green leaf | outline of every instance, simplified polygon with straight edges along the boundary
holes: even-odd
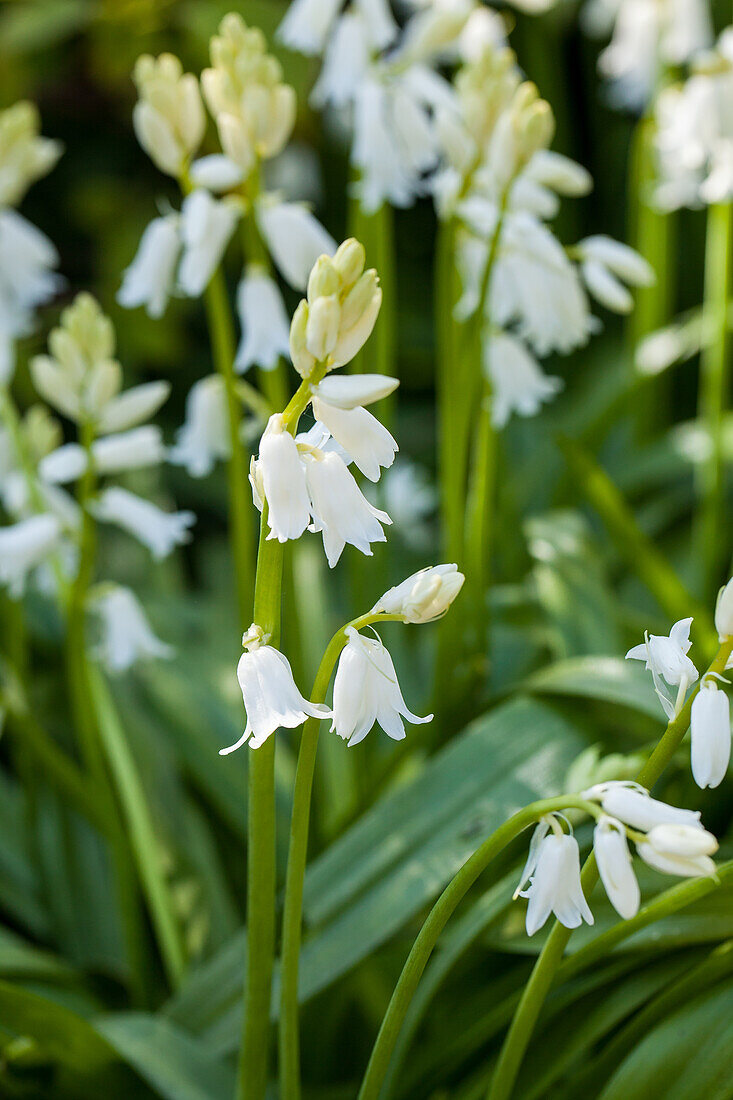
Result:
[[[664,722],[664,714],[654,691],[651,678],[640,663],[613,656],[581,656],[552,664],[532,674],[524,683],[524,689],[532,693],[590,698],[631,708],[660,722]]]
[[[675,1013],[647,1035],[621,1065],[601,1094],[600,1100],[647,1100],[651,1097],[662,1097],[666,1100],[690,1100],[694,1097],[706,1100],[731,1100],[731,1066],[733,1062],[733,988],[728,981],[724,986],[715,988]]]

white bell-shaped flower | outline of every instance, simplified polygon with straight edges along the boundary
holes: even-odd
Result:
[[[274,263],[287,282],[296,290],[305,291],[311,270],[321,254],[334,255],[337,244],[304,204],[275,202],[264,200],[258,203],[255,212],[258,226]]]
[[[332,729],[352,747],[366,738],[376,721],[388,736],[395,740],[401,740],[406,736],[403,718],[414,724],[421,724],[431,721],[433,716],[420,717],[412,713],[405,704],[391,657],[379,638],[367,638],[350,626],[346,631],[348,641],[340,656],[334,684]]]
[[[368,72],[371,60],[371,52],[364,15],[352,5],[338,20],[326,49],[322,68],[310,96],[310,102],[313,107],[320,109],[328,106],[336,110],[343,110],[351,107],[358,91]]]
[[[190,530],[196,519],[195,514],[190,511],[167,513],[150,502],[125,489],[116,486],[105,489],[93,507],[95,517],[101,521],[118,525],[148,548],[155,559],[160,560],[166,557],[178,546],[189,542],[192,536]]]
[[[289,352],[289,322],[281,293],[277,284],[260,265],[252,264],[247,267],[240,281],[237,292],[237,306],[242,334],[234,365],[239,372],[246,372],[253,364],[265,370],[275,369],[281,356],[287,357]]]
[[[594,850],[600,876],[609,899],[614,908],[623,919],[629,919],[637,914],[640,903],[640,892],[627,842],[625,830],[621,822],[611,817],[603,815],[599,820],[594,830]]]
[[[677,709],[676,704],[664,688],[663,680],[669,686],[677,686],[679,690],[678,695],[682,699],[688,686],[698,679],[698,671],[687,654],[691,646],[690,637],[691,617],[679,621],[672,626],[669,636],[646,635],[645,642],[627,651],[626,659],[644,660],[646,669],[651,671],[656,691],[665,712],[670,719],[675,717]]]
[[[543,838],[538,848],[536,862],[529,887],[519,895],[529,899],[526,920],[527,935],[531,936],[543,926],[551,912],[566,928],[577,928],[583,920],[592,925],[595,921],[583,894],[580,878],[580,861],[578,844],[573,836],[553,833]]]
[[[655,282],[655,274],[653,268],[641,255],[627,245],[603,235],[594,235],[579,242],[575,249],[581,261],[581,273],[588,291],[599,303],[611,311],[623,314],[630,312],[634,304],[633,298],[625,284],[636,287],[648,287]]]
[[[0,382],[7,384],[10,380],[14,365],[13,343],[16,339],[26,335],[32,330],[34,310],[52,297],[63,284],[63,280],[53,271],[59,260],[55,247],[45,235],[15,211],[6,209],[0,211]]]
[[[276,413],[270,419],[260,442],[258,467],[268,508],[269,539],[276,539],[280,542],[300,538],[310,521],[311,508],[305,473],[295,440],[285,428],[282,415]]]
[[[694,828],[701,828],[699,812],[675,807],[650,797],[647,791],[635,784],[622,781],[610,781],[595,786],[584,792],[582,797],[599,801],[607,814],[636,829],[647,831],[658,825],[683,825]]]
[[[262,631],[254,624],[243,638],[245,650],[238,663],[237,675],[242,694],[247,717],[246,727],[242,736],[234,745],[220,751],[220,755],[227,755],[248,742],[253,749],[260,747],[275,730],[281,727],[295,728],[303,723],[308,716],[320,719],[332,717],[331,709],[324,704],[312,703],[303,697],[295,684],[289,662],[281,652],[264,642]]]
[[[185,422],[177,433],[176,442],[169,452],[169,459],[173,464],[184,466],[191,477],[202,478],[209,475],[218,461],[228,459],[231,453],[226,393],[224,382],[220,375],[212,375],[195,382],[187,396]]]
[[[120,673],[132,667],[137,661],[154,658],[169,659],[175,654],[173,648],[160,640],[150,627],[140,602],[130,589],[119,585],[105,585],[92,600],[91,607],[98,617],[101,637],[93,652],[110,673]]]
[[[312,403],[314,415],[345,450],[362,473],[373,482],[379,481],[381,468],[388,468],[393,464],[398,444],[384,425],[365,409],[359,407],[346,410],[328,404],[314,396]]]
[[[184,250],[178,272],[178,282],[184,294],[190,297],[198,297],[203,293],[220,263],[241,214],[241,204],[235,199],[217,199],[204,189],[198,189],[186,197],[182,205],[180,229]]]
[[[693,701],[691,711],[691,765],[693,777],[700,788],[719,786],[727,772],[731,754],[731,720],[729,699],[725,692],[720,690],[712,677],[704,677],[700,691]]]
[[[559,377],[545,375],[537,361],[519,338],[498,329],[492,329],[483,342],[483,366],[492,388],[491,407],[492,423],[499,428],[504,427],[513,413],[523,416],[534,416],[539,412],[543,403],[552,399],[562,388],[563,382]]]
[[[61,525],[56,515],[42,514],[28,517],[14,524],[0,528],[0,584],[7,585],[11,598],[17,599],[22,595],[28,575],[57,549],[62,533]]]
[[[402,615],[407,622],[421,624],[431,622],[443,616],[462,588],[465,578],[455,564],[443,564],[416,572],[399,584],[386,592],[372,609],[372,613],[380,613]]]
[[[354,546],[367,556],[372,556],[371,543],[387,541],[382,524],[392,524],[387,513],[372,506],[365,498],[341,456],[333,451],[328,453],[308,454],[304,458],[308,492],[311,501],[314,520],[314,529],[322,531],[324,549],[330,568],[336,565],[347,543]]]
[[[718,633],[720,643],[733,636],[733,578],[720,590],[716,603],[715,616],[715,627]]]
[[[319,55],[323,50],[327,39],[341,7],[341,0],[295,0],[289,6],[277,32],[277,38],[290,49],[309,55]]]
[[[123,281],[117,296],[119,304],[127,308],[145,307],[150,317],[158,319],[163,315],[175,287],[175,275],[182,244],[179,231],[179,215],[169,214],[152,220],[144,231],[135,257],[123,274]]]

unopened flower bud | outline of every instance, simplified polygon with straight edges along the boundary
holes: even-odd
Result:
[[[317,298],[338,295],[341,289],[341,279],[339,273],[330,257],[322,254],[316,261],[311,271],[308,281],[307,293],[308,301],[312,304]]]
[[[342,303],[338,342],[333,350],[331,368],[342,366],[352,360],[369,337],[374,327],[382,303],[382,291],[378,284],[377,274],[373,269],[364,273],[346,297]]]
[[[701,856],[710,856],[718,850],[718,842],[714,835],[704,829],[683,825],[663,824],[653,827],[647,834],[646,840],[658,853],[687,858],[695,858]]]
[[[407,622],[420,624],[430,622],[442,616],[448,609],[462,588],[465,578],[455,564],[444,564],[417,572],[384,594],[372,610],[372,613],[380,613],[402,615]]]
[[[0,206],[14,205],[21,200],[30,184],[47,173],[53,167],[61,153],[61,143],[40,136],[40,120],[37,108],[29,102],[21,101],[0,113],[0,162],[2,166],[0,177]]]
[[[718,595],[715,612],[715,625],[721,643],[733,635],[733,577],[720,591]]]
[[[201,142],[205,128],[205,117],[197,80],[192,74],[184,74],[180,60],[171,54],[163,54],[156,59],[148,55],[141,56],[135,66],[134,78],[140,98],[134,109],[133,122],[139,142],[160,169],[170,175],[177,176]]]
[[[338,338],[341,315],[341,309],[336,294],[326,297],[318,297],[309,306],[309,313],[306,328],[306,348],[319,361],[326,359],[334,349]]]
[[[356,238],[349,238],[340,245],[335,254],[332,262],[341,277],[342,285],[346,291],[350,290],[365,270],[366,255],[364,247]]]
[[[305,379],[309,378],[317,360],[308,350],[306,344],[306,335],[309,317],[309,306],[306,300],[301,300],[293,316],[290,328],[289,345],[291,358],[294,366],[299,375]]]
[[[523,158],[527,161],[539,150],[548,147],[553,137],[555,125],[552,109],[547,101],[541,99],[531,105],[524,120],[522,150]]]

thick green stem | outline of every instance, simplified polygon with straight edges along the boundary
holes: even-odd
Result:
[[[733,207],[728,203],[708,207],[705,264],[705,298],[703,316],[710,340],[701,356],[698,408],[698,416],[707,434],[707,451],[699,472],[699,508],[697,526],[699,554],[702,568],[703,592],[711,602],[722,579],[721,574],[728,550],[726,531],[728,517],[725,505],[725,465],[723,451],[723,426],[729,374],[729,346],[727,315],[731,280],[733,233]]]
[[[538,1017],[561,962],[572,931],[555,922],[523,993],[503,1045],[487,1096],[487,1100],[507,1100],[511,1095],[521,1063]],[[699,685],[692,693],[676,718],[669,723],[660,741],[637,777],[637,781],[650,790],[666,768],[682,741],[689,726],[692,702],[699,689]],[[588,897],[598,879],[595,858],[591,855],[584,867],[581,878],[584,894]],[[722,673],[733,648],[733,637],[723,643],[708,670],[709,673]]]
[[[567,795],[535,802],[518,812],[491,834],[458,871],[436,902],[417,936],[399,978],[380,1028],[358,1096],[358,1100],[376,1100],[379,1096],[402,1024],[424,969],[442,931],[463,897],[492,860],[519,834],[545,814],[576,807],[596,817],[598,807],[577,796]]]
[[[298,979],[302,924],[303,889],[307,858],[311,798],[321,720],[309,718],[303,726],[294,789],[284,906],[281,957],[281,992],[279,1026],[280,1095],[288,1100],[296,1100],[301,1095],[298,1014]],[[348,640],[346,632],[349,626],[359,630],[375,622],[404,621],[400,615],[368,614],[349,623],[334,635],[325,652],[316,676],[311,697],[312,702],[324,702],[334,666]]]

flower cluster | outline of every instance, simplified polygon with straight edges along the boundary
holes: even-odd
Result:
[[[598,324],[591,314],[586,288],[605,308],[624,313],[634,304],[624,282],[634,286],[650,284],[654,276],[648,264],[629,247],[603,236],[592,236],[566,251],[546,223],[558,212],[559,197],[586,194],[593,182],[583,167],[549,149],[555,128],[550,104],[540,98],[534,85],[521,79],[513,51],[490,44],[456,73],[454,97],[438,109],[436,119],[443,152],[441,167],[431,182],[439,215],[457,222],[457,260],[464,292],[454,311],[461,321],[479,313],[483,323],[483,367],[492,392],[492,413],[495,424],[501,427],[513,413],[532,415],[560,389],[560,379],[545,376],[535,356],[569,352],[585,343]]]
[[[60,143],[40,136],[40,120],[35,106],[24,100],[0,113],[0,385],[7,385],[11,379],[14,363],[13,347],[15,340],[31,331],[35,309],[50,299],[61,285],[60,277],[53,272],[59,260],[56,249],[46,235],[30,223],[14,209],[22,200],[29,186],[52,169],[61,154]]]
[[[161,559],[188,540],[195,517],[191,512],[168,513],[119,485],[97,486],[100,479],[156,466],[165,460],[166,450],[159,427],[147,423],[168,397],[169,384],[155,381],[122,391],[122,370],[115,356],[115,334],[111,323],[91,296],[82,292],[62,314],[60,324],[49,336],[49,354],[36,356],[31,363],[31,375],[38,393],[50,406],[76,424],[82,442],[62,443],[60,424],[42,407],[31,408],[22,426],[19,456],[6,434],[0,437],[3,504],[16,521],[0,531],[0,579],[15,597],[20,595],[30,574],[43,566],[39,579],[63,584],[77,573],[84,518],[120,527],[144,545],[155,559]],[[110,670],[124,670],[142,656],[168,656],[172,651],[153,635],[138,600],[129,589],[103,582],[89,593],[89,607],[99,619],[101,638],[97,653]],[[79,505],[64,487],[82,482],[93,490]]]
[[[692,74],[684,83],[667,87],[659,96],[656,107],[656,144],[659,180],[655,194],[656,201],[665,210],[708,203],[730,202],[733,197],[733,120],[730,109],[733,92],[733,27],[728,27],[720,36],[716,48],[694,57]]]
[[[716,872],[711,857],[719,847],[716,838],[702,827],[699,813],[675,807],[651,798],[648,792],[637,784],[621,781],[610,781],[592,787],[581,793],[580,798],[598,806],[593,846],[600,876],[610,902],[622,918],[630,919],[637,913],[640,903],[640,890],[633,867],[627,839],[633,840],[637,853],[648,865],[662,873],[684,877],[708,876]],[[564,832],[559,815],[551,814],[541,819],[533,833],[528,859],[514,895],[529,898],[525,927],[530,937],[542,927],[551,913],[567,928],[577,928],[584,921],[593,925],[594,919],[583,893],[580,877],[579,845],[573,834]]]

